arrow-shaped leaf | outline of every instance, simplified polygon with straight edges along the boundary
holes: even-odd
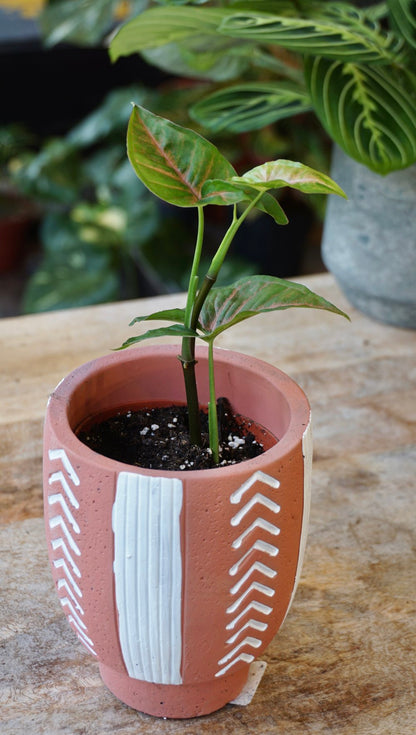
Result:
[[[313,308],[329,311],[349,319],[347,315],[327,300],[313,292],[304,285],[269,276],[252,276],[238,280],[234,285],[211,289],[200,315],[200,325],[206,336],[211,340],[223,331],[236,324],[260,313],[297,307]]]
[[[162,310],[148,315],[135,317],[130,323],[129,326],[145,321],[154,320],[166,320],[179,323],[183,325],[185,318],[185,309],[181,308],[174,308],[176,309]]]
[[[275,189],[287,186],[306,193],[322,193],[326,194],[333,193],[346,197],[345,193],[341,189],[330,177],[309,167],[298,162],[281,159],[274,161],[268,162],[252,169],[240,177],[233,177],[231,181],[238,186],[249,186],[257,189],[266,191],[270,189]]]
[[[129,123],[127,141],[129,159],[137,175],[150,191],[165,201],[178,206],[187,207],[198,206],[201,202],[201,188],[208,179],[216,178],[227,179],[236,174],[231,164],[225,159],[215,146],[194,131],[175,124],[139,106],[134,106]]]
[[[182,337],[197,337],[198,335],[195,331],[179,324],[174,324],[168,326],[150,330],[142,334],[127,339],[117,350],[121,350],[148,339],[167,336]]]

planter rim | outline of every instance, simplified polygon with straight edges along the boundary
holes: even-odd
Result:
[[[304,415],[303,421],[294,421],[292,416],[285,434],[274,445],[257,457],[232,465],[196,470],[172,470],[152,469],[124,463],[93,451],[79,440],[69,422],[68,411],[71,398],[76,389],[98,369],[112,366],[121,360],[125,363],[130,363],[141,357],[149,358],[154,354],[159,354],[161,358],[177,357],[178,351],[178,344],[155,344],[133,348],[123,352],[118,351],[93,359],[77,367],[61,380],[51,394],[48,401],[48,412],[51,418],[62,416],[62,404],[65,405],[65,419],[57,430],[63,443],[78,456],[88,453],[90,461],[104,468],[141,473],[151,476],[185,479],[189,481],[197,477],[218,477],[218,473],[235,472],[235,466],[240,467],[252,472],[259,466],[266,455],[272,460],[284,456],[292,450],[298,440],[302,427],[306,430],[310,420],[311,411],[308,400],[303,390],[291,377],[275,366],[258,358],[226,348],[215,347],[216,365],[220,362],[245,369],[255,368],[257,373],[261,372],[265,379],[277,384],[290,407],[302,407]],[[206,358],[209,348],[199,345],[196,349],[196,358]],[[293,397],[289,399],[284,391],[284,385],[290,385]]]

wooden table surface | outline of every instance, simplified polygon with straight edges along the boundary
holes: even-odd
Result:
[[[315,448],[310,533],[302,577],[294,603],[284,625],[262,658],[269,664],[253,701],[246,707],[229,705],[211,716],[184,721],[163,721],[138,713],[119,702],[101,683],[96,661],[86,652],[67,623],[57,599],[48,565],[42,518],[41,463],[42,423],[47,397],[58,381],[76,365],[107,352],[133,333],[127,326],[132,317],[149,310],[183,303],[181,295],[10,319],[0,320],[0,582],[0,732],[4,735],[104,735],[108,733],[155,735],[205,735],[290,735],[325,734],[354,735],[416,735],[416,332],[385,326],[360,315],[347,305],[329,274],[303,278],[305,283],[349,312],[352,324],[334,315],[301,309],[259,316],[222,335],[217,344],[255,355],[277,365],[294,377],[308,394],[313,410]]]

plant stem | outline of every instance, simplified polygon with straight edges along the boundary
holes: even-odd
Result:
[[[208,271],[204,278],[200,289],[196,297],[191,320],[190,327],[196,329],[200,312],[211,289],[215,283],[222,264],[234,237],[237,231],[249,213],[256,205],[264,193],[260,192],[258,196],[250,203],[241,215],[237,218],[237,210],[235,205],[233,211],[233,219],[217,251],[212,260]],[[218,463],[219,455],[218,426],[215,388],[214,379],[213,340],[209,342],[209,378],[210,400],[208,408],[209,430],[209,443],[216,463]]]
[[[260,200],[264,193],[262,190],[249,204],[241,215],[237,217],[235,204],[234,207],[233,220],[211,262],[207,275],[212,278],[216,279],[230,246],[237,231],[250,212],[254,209]]]
[[[219,449],[218,426],[218,422],[216,398],[215,383],[213,346],[214,340],[210,340],[208,347],[209,389],[209,393],[210,399],[208,405],[209,440],[212,453],[215,464],[219,464]]]
[[[182,364],[188,413],[190,439],[191,443],[201,446],[202,443],[198,395],[195,372],[195,338],[183,337],[182,342],[181,354],[179,358]],[[204,229],[204,215],[202,206],[198,206],[198,232],[189,282],[184,322],[185,326],[190,327],[192,322],[193,308],[196,296],[198,283],[198,271],[201,257]]]
[[[209,269],[205,276],[200,289],[196,297],[191,320],[189,325],[192,329],[196,329],[200,313],[209,292],[216,282],[220,269],[227,254],[228,250],[237,231],[249,213],[257,204],[265,192],[260,192],[256,198],[249,204],[241,215],[237,218],[236,207],[234,204],[233,218],[231,224],[211,261]]]
[[[204,212],[202,206],[198,206],[198,228],[197,237],[194,254],[189,282],[185,312],[185,326],[191,327],[192,311],[197,290],[198,282],[198,273],[201,256],[204,233]]]
[[[198,205],[198,231],[196,244],[190,278],[185,313],[185,326],[196,329],[200,312],[211,289],[215,283],[219,272],[235,234],[249,213],[258,203],[264,192],[260,192],[255,199],[251,201],[242,214],[238,218],[236,206],[234,206],[232,221],[212,260],[208,271],[198,292],[198,271],[201,257],[204,228],[204,220],[203,207]],[[179,357],[182,364],[185,386],[188,414],[190,438],[191,443],[201,446],[202,443],[198,395],[195,372],[195,337],[184,337],[182,341],[182,351]],[[218,430],[217,423],[215,389],[213,379],[213,362],[210,368],[210,400],[212,415],[209,419],[210,433],[210,448],[218,459]],[[213,348],[211,342],[209,346],[210,351],[209,360],[213,360]],[[215,410],[215,428],[212,417]],[[211,381],[212,385],[213,395],[211,395]]]

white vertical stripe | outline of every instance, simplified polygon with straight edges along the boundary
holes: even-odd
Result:
[[[181,684],[182,635],[181,630],[182,606],[182,564],[180,530],[180,517],[183,493],[182,482],[176,478],[160,478],[126,472],[121,472],[118,477],[115,503],[113,507],[113,528],[115,539],[115,552],[114,565],[116,600],[119,618],[119,634],[121,648],[127,671],[134,678],[156,683]]]

